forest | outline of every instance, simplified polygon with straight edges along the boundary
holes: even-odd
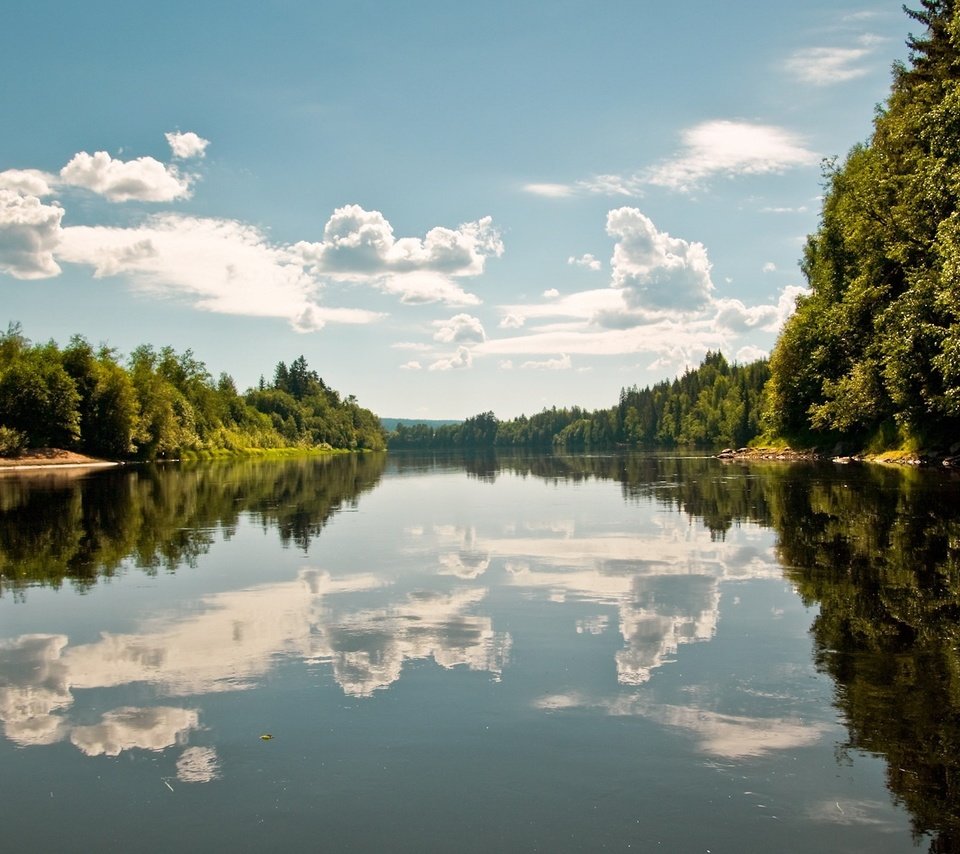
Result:
[[[55,342],[30,343],[17,323],[0,336],[0,456],[14,456],[25,448],[58,447],[99,457],[150,460],[261,449],[296,448],[383,450],[386,436],[376,414],[359,406],[353,396],[343,398],[310,368],[303,356],[276,366],[272,380],[240,394],[232,378],[223,372],[216,381],[190,350],[178,354],[171,347],[138,346],[123,363],[115,350],[104,346],[95,349],[83,338],[75,335],[62,350]]]
[[[641,389],[635,386],[621,390],[617,405],[591,412],[578,407],[546,409],[539,413],[500,422],[492,412],[481,413],[460,423],[435,427],[424,424],[400,425],[388,436],[389,448],[532,448],[599,449],[616,447],[741,446],[758,435],[761,394],[770,374],[765,359],[745,365],[729,364],[721,352],[710,352],[696,370],[688,370],[678,378]]]
[[[770,360],[771,379],[765,394],[763,418],[765,430],[804,445],[824,444],[840,438],[869,450],[899,447],[949,446],[960,433],[960,188],[960,14],[952,0],[923,0],[920,10],[904,10],[925,32],[909,38],[910,62],[894,65],[892,90],[885,104],[877,107],[871,139],[854,147],[843,163],[828,160],[824,166],[824,195],[819,228],[807,241],[801,264],[810,289],[782,330]]]

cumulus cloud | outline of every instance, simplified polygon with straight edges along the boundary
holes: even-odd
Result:
[[[771,273],[777,270],[775,263],[771,262],[765,262],[762,268],[762,273]]]
[[[52,193],[51,184],[55,181],[54,177],[39,170],[30,169],[26,170],[13,169],[0,172],[0,188],[14,191],[26,196],[42,197]]]
[[[166,165],[151,157],[142,157],[129,161],[114,160],[107,152],[99,151],[92,155],[86,152],[79,152],[59,171],[62,184],[83,188],[99,194],[114,202],[136,201],[155,202],[167,202],[189,197],[192,178],[188,175],[182,175],[176,166]]]
[[[210,145],[209,141],[192,132],[168,132],[165,136],[174,157],[180,159],[201,158],[205,156],[206,148]]]
[[[328,322],[361,324],[375,321],[382,315],[357,309],[330,308],[315,303],[316,283],[298,264],[291,262],[285,249],[272,245],[258,229],[238,221],[165,214],[152,217],[136,228],[113,228],[94,225],[64,228],[57,256],[64,260],[92,266],[96,277],[124,275],[145,292],[157,295],[178,295],[190,298],[197,308],[215,312],[287,319],[298,331],[317,330]]]
[[[525,323],[525,319],[523,315],[515,312],[509,312],[504,315],[499,324],[499,328],[510,329],[514,329],[522,327]]]
[[[709,178],[780,173],[792,168],[816,164],[819,159],[817,155],[805,147],[799,137],[785,129],[774,126],[727,120],[716,120],[702,123],[682,132],[683,149],[677,157],[651,169],[645,177],[649,183],[681,191],[695,190]]]
[[[368,211],[357,205],[349,205],[335,210],[325,226],[322,243],[299,242],[292,248],[308,263],[322,272],[348,276],[429,271],[455,276],[471,276],[482,273],[487,257],[498,257],[504,252],[501,238],[490,217],[462,224],[455,230],[443,227],[432,228],[424,238],[395,238],[392,227],[380,211]]]
[[[461,346],[454,355],[447,358],[438,359],[429,366],[429,371],[442,371],[462,369],[469,369],[472,365],[472,355],[469,349],[465,346]]]
[[[484,341],[486,337],[481,321],[477,318],[467,314],[458,314],[449,319],[434,321],[433,325],[438,328],[433,339],[443,343],[478,343]]]
[[[587,253],[580,257],[570,256],[567,261],[568,265],[579,266],[594,271],[599,271],[602,266],[601,262],[594,255]]]
[[[543,297],[549,299],[554,299],[560,296],[559,291],[555,288],[551,288],[543,291]]]
[[[607,233],[616,239],[612,261],[612,286],[622,290],[627,305],[631,308],[655,311],[687,312],[700,310],[708,302],[713,286],[710,276],[710,264],[704,244],[671,237],[668,233],[659,231],[651,220],[638,209],[625,207],[608,212]]]
[[[522,363],[520,367],[523,369],[544,370],[571,370],[572,364],[569,355],[564,354],[561,357],[539,361],[535,360],[529,360]]]
[[[399,296],[402,302],[413,304],[440,302],[451,305],[476,305],[480,299],[465,291],[452,280],[458,277],[470,277],[482,274],[488,257],[499,257],[503,252],[502,240],[490,217],[462,224],[456,230],[438,226],[430,230],[423,239],[413,237],[395,238],[392,226],[380,211],[367,211],[358,205],[348,205],[335,210],[325,226],[322,242],[301,242],[291,247],[291,256],[315,273],[346,281],[365,281],[373,283],[385,292]]]
[[[418,371],[422,369],[422,366],[420,362],[416,360],[412,360],[400,365],[400,370]]]
[[[11,189],[0,189],[0,271],[19,279],[40,279],[58,275],[62,270],[54,259],[54,252],[59,244],[61,232],[61,222],[64,212],[59,206],[43,204],[35,195],[24,195]]]

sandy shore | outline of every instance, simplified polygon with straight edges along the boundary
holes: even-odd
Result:
[[[27,450],[16,457],[0,457],[0,471],[8,470],[30,470],[39,468],[88,467],[101,467],[119,465],[115,462],[94,458],[67,450],[55,448],[41,448]]]

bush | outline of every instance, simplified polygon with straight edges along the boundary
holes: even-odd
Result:
[[[17,430],[0,425],[0,456],[13,457],[18,456],[27,446],[25,434]]]

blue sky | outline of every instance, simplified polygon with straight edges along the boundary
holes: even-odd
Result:
[[[76,333],[126,352],[143,343],[193,350],[215,376],[226,370],[244,388],[302,353],[328,383],[383,416],[457,418],[492,409],[501,419],[553,405],[609,406],[625,384],[644,386],[696,365],[709,348],[745,362],[769,351],[803,281],[796,262],[818,218],[821,157],[844,154],[869,136],[874,109],[888,94],[891,62],[906,58],[905,39],[913,24],[895,2],[566,2],[271,2],[65,3],[34,0],[5,8],[0,97],[0,322],[19,321],[30,339],[66,341]]]

